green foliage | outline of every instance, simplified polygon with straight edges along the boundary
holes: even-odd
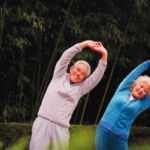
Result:
[[[18,121],[27,122],[31,120],[32,113],[36,115],[40,103],[47,87],[52,77],[54,66],[65,50],[76,43],[89,39],[97,41],[101,41],[108,51],[108,70],[110,70],[115,60],[118,48],[122,42],[122,48],[120,49],[120,53],[116,62],[116,67],[123,67],[127,73],[139,64],[149,58],[148,58],[150,42],[150,32],[149,28],[150,10],[149,11],[150,2],[145,0],[125,1],[109,1],[111,0],[101,1],[97,0],[93,1],[86,0],[82,1],[72,0],[74,1],[67,0],[63,1],[57,0],[53,1],[39,0],[36,1],[32,0],[6,0],[0,2],[0,69],[1,67],[0,76],[0,88],[3,94],[2,97],[0,117],[3,119],[2,113],[3,114],[5,107],[5,102],[9,91],[14,92],[13,105],[9,107],[9,112],[15,116],[13,121]],[[98,62],[101,57],[101,55],[88,49],[85,49],[70,61],[72,65],[77,60],[82,59],[90,62],[93,71],[96,67]],[[128,21],[133,13],[133,17],[129,26],[129,29],[124,37],[123,36],[128,23]],[[38,105],[35,111],[33,111],[36,101],[39,96]],[[106,70],[105,81],[107,81],[109,76]],[[109,88],[109,92],[113,93],[115,88]],[[106,90],[106,83],[101,86]],[[122,75],[117,82],[120,83]],[[98,105],[100,105],[101,100],[99,100]],[[71,3],[71,8],[68,12],[70,5]],[[105,93],[103,89],[101,93]],[[116,78],[113,78],[115,83]]]
[[[25,141],[23,143],[21,142],[22,147],[23,146],[26,145],[27,141],[27,139],[29,143],[29,139],[28,135],[29,137],[31,133],[31,130],[32,124],[27,124],[11,123],[0,123],[0,130],[1,128],[0,136],[1,138],[0,139],[1,143],[3,143],[2,145],[3,149],[10,146],[11,145],[20,139],[21,141]],[[21,139],[21,137],[26,137],[27,135],[27,138]],[[18,144],[17,148],[19,146]],[[19,145],[19,142],[18,143]]]
[[[24,137],[20,139],[16,142],[18,143],[13,144],[13,146],[11,146],[8,148],[5,149],[8,150],[23,150],[28,147],[28,142],[29,144],[30,137]]]
[[[96,128],[98,126],[71,126],[70,131],[71,136],[69,144],[69,149],[72,150],[93,150],[95,149],[94,140]]]
[[[138,139],[140,140],[136,141],[135,142],[130,144],[129,146],[129,150],[146,150],[150,149],[150,148],[149,144],[150,140],[149,138],[145,139]]]
[[[138,139],[136,138],[143,139],[147,139],[149,136],[150,128],[146,127],[132,127],[130,133],[129,141],[132,141],[134,142]]]
[[[0,149],[2,149],[3,145],[3,144],[0,140]]]
[[[12,123],[0,123],[0,131],[1,129],[0,136],[0,143],[1,149],[13,150],[25,149],[29,150],[29,145],[31,133],[32,124],[28,124]],[[94,142],[95,134],[97,127],[97,125],[86,126],[84,125],[71,125],[69,129],[70,135],[69,149],[72,150],[77,150],[75,149],[82,150],[94,150],[95,148]],[[141,148],[140,150],[145,147],[144,146],[143,147],[144,143],[148,143],[145,141],[149,141],[150,128],[148,127],[132,127],[130,132],[129,141],[129,149],[131,150],[134,148],[138,148],[137,145]],[[147,146],[148,148],[148,145],[145,146],[146,147]]]

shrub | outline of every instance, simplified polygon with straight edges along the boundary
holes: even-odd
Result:
[[[27,150],[29,149],[29,143],[31,135],[32,124],[30,122],[29,124],[25,123],[0,123],[0,149],[5,149],[9,147],[12,147],[13,144],[20,140],[21,140],[22,144],[23,145],[25,145],[26,149]],[[88,125],[90,126],[82,125],[71,125],[69,129],[70,135],[70,139],[69,146],[70,150],[77,150],[75,149],[82,150],[93,150],[95,149],[94,142],[95,133],[97,126],[98,125]],[[132,127],[130,133],[129,141],[129,145],[135,141],[136,141],[140,139],[145,139],[149,137],[150,133],[150,127]],[[23,139],[21,138],[26,137],[28,138]]]

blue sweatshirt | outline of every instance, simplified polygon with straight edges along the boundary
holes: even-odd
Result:
[[[150,96],[149,96],[144,99],[136,99],[132,101],[128,102],[130,98],[131,94],[130,87],[135,80],[139,77],[141,73],[145,71],[149,66],[150,68],[150,62],[148,61],[146,61],[140,65],[131,72],[120,84],[117,90],[111,100],[102,118],[99,123],[99,125],[107,129],[117,135],[123,138],[128,139],[131,126],[133,122],[139,114],[149,107],[150,107]]]

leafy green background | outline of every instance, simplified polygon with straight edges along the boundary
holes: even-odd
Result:
[[[149,59],[150,33],[149,27],[150,25],[150,0],[128,0],[124,1],[116,0],[107,0],[103,1],[97,0],[92,1],[88,0],[57,0],[53,1],[41,0],[1,0],[0,3],[0,89],[1,93],[0,106],[0,121],[15,122],[32,122],[35,118],[44,94],[49,83],[52,77],[54,68],[56,63],[66,49],[75,44],[89,39],[96,41],[101,41],[108,51],[108,63],[106,71],[102,80],[93,90],[81,99],[71,119],[71,124],[84,124],[88,125],[93,124],[97,124],[104,112],[110,100],[119,84],[130,71],[145,60]],[[71,61],[69,67],[77,60],[82,59],[88,61],[91,65],[93,71],[96,67],[101,56],[101,55],[86,48],[82,52],[77,54]],[[133,124],[137,126],[150,126],[148,120],[150,114],[149,109],[140,116],[137,119]],[[149,75],[150,71],[149,69],[144,73]]]
[[[28,150],[29,148],[29,144],[31,136],[31,132],[32,124],[22,123],[0,123],[0,130],[1,128],[0,137],[0,149],[13,150],[19,150],[24,149]],[[71,125],[69,129],[70,134],[70,138],[69,145],[70,150],[95,150],[94,140],[95,136],[96,128],[97,130],[97,125],[85,126],[87,125]],[[144,141],[149,141],[150,128],[148,127],[132,127],[131,130],[129,140],[129,147],[135,148],[138,145],[136,144],[140,144],[142,148],[143,144]]]

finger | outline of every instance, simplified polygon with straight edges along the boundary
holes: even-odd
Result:
[[[100,47],[100,42],[96,43],[95,42],[96,47]]]
[[[100,45],[101,42],[97,42],[95,43]]]
[[[97,44],[96,45],[100,43],[99,41],[94,41],[93,44]]]
[[[100,50],[101,52],[100,47],[98,47],[94,49],[96,50],[94,51],[100,52]]]
[[[100,46],[102,46],[102,44],[103,43],[99,42]]]

